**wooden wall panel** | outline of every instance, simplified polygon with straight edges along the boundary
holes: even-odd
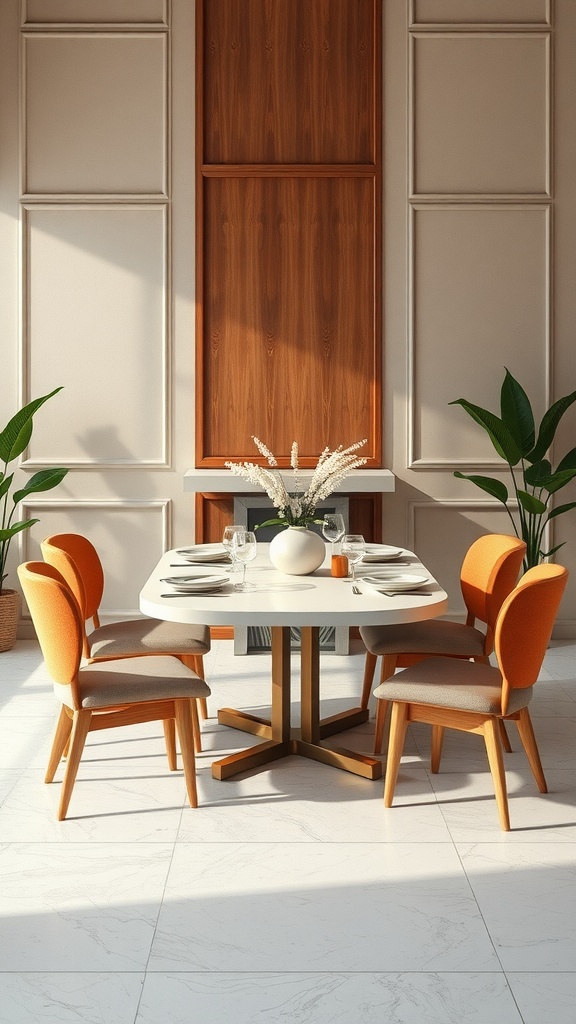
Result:
[[[212,163],[286,163],[371,162],[375,161],[374,118],[375,3],[371,0],[242,0],[210,0],[204,3],[204,161]]]
[[[302,465],[313,465],[326,445],[333,447],[368,437],[366,453],[370,466],[381,466],[381,0],[228,0],[204,0],[197,5],[197,264],[196,466],[219,467],[228,459],[257,459],[251,436],[260,436],[286,466],[294,438],[299,442]]]
[[[206,466],[233,456],[252,460],[257,454],[250,436],[257,434],[276,452],[288,453],[294,437],[298,439],[302,456],[314,463],[324,446],[348,445],[365,436],[372,439],[365,453],[375,459],[374,424],[378,415],[373,384],[380,363],[375,349],[374,238],[374,182],[369,178],[214,178],[206,181],[205,205],[203,390],[202,425]]]

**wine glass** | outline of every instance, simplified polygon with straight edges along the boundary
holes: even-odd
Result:
[[[230,572],[234,573],[240,570],[239,564],[235,558],[234,543],[234,539],[236,535],[244,533],[246,528],[242,525],[236,524],[225,526],[222,539],[222,543],[228,552],[231,562]]]
[[[246,581],[246,573],[247,563],[255,559],[257,554],[257,543],[255,533],[251,531],[244,530],[240,533],[236,533],[234,537],[233,550],[235,558],[242,563],[243,571],[242,582],[234,584],[235,589],[243,592],[255,589],[255,584]]]
[[[343,515],[336,513],[325,514],[323,518],[322,531],[323,535],[326,540],[331,542],[331,553],[335,554],[335,544],[345,535],[345,525]]]
[[[365,549],[365,541],[363,535],[347,534],[343,537],[342,548],[342,554],[346,555],[348,561],[352,568],[351,574],[352,582],[355,580],[355,565],[362,559]]]

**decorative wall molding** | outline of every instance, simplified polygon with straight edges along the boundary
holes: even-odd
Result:
[[[81,197],[107,198],[107,192],[112,196],[133,196],[140,199],[151,194],[155,199],[168,197],[170,182],[170,56],[169,35],[165,32],[138,32],[133,29],[122,31],[115,27],[109,31],[75,31],[21,32],[20,102],[20,152],[21,196],[27,198],[32,196],[58,198],[62,195]],[[123,188],[120,192],[106,184],[103,180],[94,187],[73,189],[64,186],[48,188],[30,187],[30,130],[28,112],[29,81],[31,64],[28,51],[30,44],[37,45],[39,41],[53,42],[59,40],[70,42],[85,40],[118,41],[124,42],[141,40],[148,46],[155,38],[161,47],[162,57],[162,95],[157,101],[158,116],[161,120],[161,162],[160,179],[157,188],[145,188],[143,182],[140,188]],[[80,133],[77,152],[82,152],[84,146],[89,144],[90,135],[86,133],[86,118],[81,116],[83,111],[74,109],[76,119],[74,123]],[[105,131],[106,111],[94,110],[91,115]],[[143,102],[139,109],[140,131],[139,143],[142,150],[143,142],[142,125],[146,112]],[[112,130],[110,145],[117,149],[120,129],[118,123]],[[54,111],[55,125],[67,123],[66,111]],[[43,125],[46,135],[39,133],[45,147],[50,144],[50,126]],[[83,97],[85,112],[89,110],[91,98],[88,88]],[[110,110],[114,109],[111,95],[107,99]],[[132,139],[132,133],[127,133],[124,137]],[[154,133],[155,125],[150,125],[150,131]],[[107,149],[103,135],[103,151]],[[116,70],[122,63],[116,60]],[[127,150],[123,157],[128,160]],[[138,160],[134,166],[140,168]],[[139,172],[135,170],[136,180]]]
[[[548,203],[487,203],[460,203],[410,204],[409,212],[408,330],[407,442],[407,467],[416,470],[432,470],[465,469],[472,471],[483,469],[503,469],[503,463],[497,457],[480,459],[470,458],[422,458],[419,453],[420,449],[416,416],[418,408],[416,389],[417,338],[415,329],[417,290],[415,263],[415,220],[419,212],[443,211],[498,211],[542,212],[545,219],[545,279],[542,283],[545,308],[545,336],[543,340],[543,352],[545,368],[545,399],[547,407],[552,400],[553,322],[552,210]]]
[[[169,27],[170,9],[169,0],[21,0],[21,27],[43,29],[54,27],[80,28],[84,29],[123,26],[145,30],[149,28]]]
[[[485,27],[480,31],[472,32],[467,29],[458,32],[444,29],[426,32],[410,32],[409,37],[408,82],[409,124],[408,143],[408,182],[409,198],[411,202],[433,201],[492,202],[499,200],[507,202],[538,201],[551,200],[553,175],[552,156],[553,93],[551,32],[519,31],[516,25],[513,31],[487,32]],[[543,188],[517,191],[511,189],[500,191],[439,190],[434,192],[419,191],[416,187],[416,169],[418,162],[416,104],[416,48],[419,40],[428,42],[433,39],[453,40],[459,42],[466,39],[492,39],[499,42],[516,40],[531,41],[541,39],[544,49],[545,61],[544,85],[545,89],[544,104],[545,115],[544,134],[544,154],[545,162]]]
[[[170,207],[164,203],[145,204],[127,203],[41,203],[21,204],[21,346],[19,355],[20,373],[20,404],[24,405],[32,400],[31,374],[34,342],[30,313],[33,283],[30,278],[31,251],[30,234],[34,214],[40,211],[70,215],[80,211],[89,211],[94,214],[140,211],[144,214],[162,214],[162,261],[159,265],[161,294],[160,309],[161,326],[158,338],[160,349],[159,361],[161,368],[159,382],[154,381],[154,387],[158,389],[162,436],[160,443],[161,457],[142,457],[144,453],[132,457],[92,458],[67,457],[57,452],[46,458],[27,458],[21,463],[25,469],[37,469],[57,463],[66,467],[96,470],[121,468],[138,470],[170,468],[172,459],[172,399],[171,374],[173,338],[172,325],[172,274],[170,230],[171,226]],[[102,373],[105,380],[115,379],[110,361],[114,354],[103,352]]]
[[[484,0],[439,0],[409,0],[409,28],[421,30],[437,30],[440,26],[444,29],[469,31],[478,30],[506,31],[511,29],[522,28],[528,31],[552,26],[553,9],[551,0],[495,0],[488,6]],[[469,20],[465,21],[462,16],[469,11]],[[443,8],[446,12],[443,17],[440,12]],[[534,12],[530,19],[530,10]],[[516,17],[512,17],[516,10]]]
[[[73,518],[75,512],[96,512],[102,517],[139,513],[143,516],[151,514],[159,518],[158,558],[172,545],[172,501],[168,499],[80,499],[30,498],[22,503],[22,518],[40,518],[40,523],[37,527],[20,533],[18,537],[19,562],[28,561],[31,557],[31,531],[41,531],[42,513],[63,512]],[[136,597],[145,578],[134,577],[134,603],[128,608],[107,608],[104,618],[114,618],[141,615]],[[146,542],[148,551],[150,546],[145,534],[142,530],[142,543]],[[45,528],[40,535],[40,539],[52,532]],[[112,569],[104,564],[105,577]],[[83,532],[80,524],[77,532]],[[99,551],[105,563],[105,557]]]

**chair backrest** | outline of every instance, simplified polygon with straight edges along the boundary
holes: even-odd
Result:
[[[49,536],[41,544],[42,553],[46,562],[59,570],[71,589],[82,611],[84,620],[93,619],[96,626],[98,625],[98,612],[104,588],[104,573],[98,553],[92,543],[82,535],[69,533]]]
[[[503,680],[502,712],[506,713],[510,689],[530,687],[535,683],[541,668],[569,573],[563,566],[543,563],[528,570],[522,577],[517,586],[504,601],[496,624],[495,635],[495,650]]]
[[[470,547],[463,560],[460,577],[462,593],[468,612],[467,624],[472,625],[477,619],[487,625],[485,654],[493,651],[493,637],[496,620],[504,600],[517,584],[526,548],[525,542],[514,536],[499,534],[487,534],[477,539]]]
[[[47,669],[55,682],[72,686],[74,702],[77,707],[77,675],[81,660],[84,629],[80,610],[74,596],[63,577],[54,567],[43,562],[30,562],[20,564],[17,570],[19,578],[37,635]]]

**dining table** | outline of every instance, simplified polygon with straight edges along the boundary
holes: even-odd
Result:
[[[258,543],[257,558],[248,565],[246,576],[254,588],[243,593],[233,585],[242,577],[230,572],[224,561],[217,565],[193,564],[182,558],[177,549],[167,551],[157,563],[139,594],[140,609],[145,615],[174,622],[229,627],[248,626],[271,627],[271,706],[269,719],[233,708],[221,708],[218,712],[218,723],[261,737],[260,743],[212,762],[212,776],[220,781],[294,753],[372,780],[382,777],[382,760],[327,743],[328,738],[368,721],[369,710],[355,706],[325,718],[320,717],[320,631],[322,627],[386,625],[418,621],[439,616],[447,611],[447,595],[415,553],[403,548],[398,556],[403,572],[426,577],[426,584],[419,589],[390,594],[364,583],[363,575],[375,570],[375,566],[356,565],[357,581],[331,576],[329,549],[322,565],[309,575],[295,576],[280,572],[270,563],[267,543]],[[214,591],[183,593],[172,589],[166,579],[218,571],[229,579]],[[298,628],[300,636],[300,728],[294,728],[291,719],[291,654],[293,626]],[[343,655],[322,655],[323,664],[326,658]]]

